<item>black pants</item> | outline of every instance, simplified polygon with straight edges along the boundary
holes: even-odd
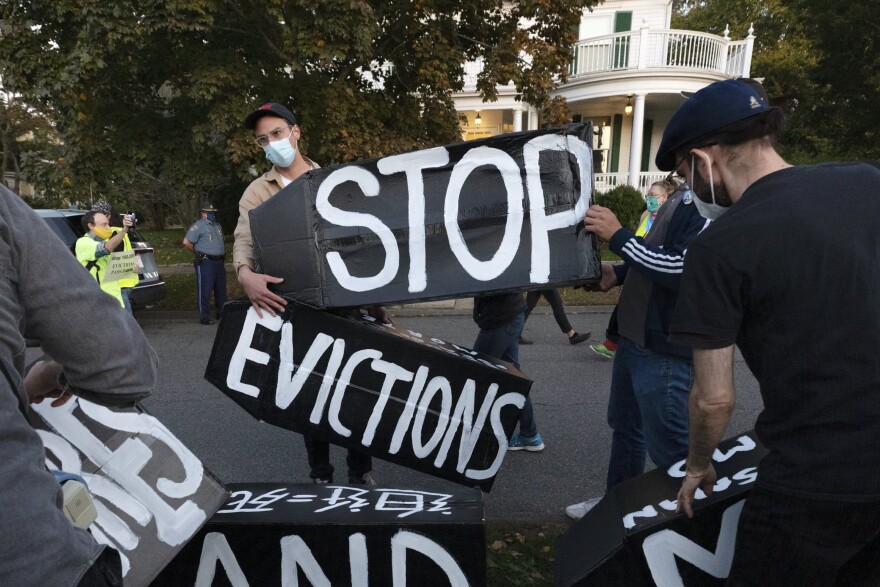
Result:
[[[880,586],[880,503],[855,503],[809,500],[785,495],[756,486],[748,496],[739,521],[733,562],[727,585],[732,586],[816,587],[821,586]]]
[[[558,289],[548,289],[546,290],[537,290],[528,292],[526,298],[527,308],[525,312],[526,320],[537,304],[542,294],[550,305],[552,309],[555,320],[563,333],[567,333],[573,329],[567,318],[565,311],[564,303]]]
[[[333,481],[334,468],[330,462],[329,452],[330,448],[329,443],[303,435],[307,451],[309,464],[311,469],[310,478]],[[372,461],[369,455],[348,448],[347,460],[349,478],[360,478],[372,470]]]

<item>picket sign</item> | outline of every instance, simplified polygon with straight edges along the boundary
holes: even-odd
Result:
[[[590,122],[559,128],[511,134],[309,171],[249,214],[255,252],[261,272],[285,279],[273,289],[299,301],[318,307],[340,307],[453,298],[488,292],[517,291],[598,282],[601,268],[595,239],[583,231],[582,219],[592,199],[593,177]]]

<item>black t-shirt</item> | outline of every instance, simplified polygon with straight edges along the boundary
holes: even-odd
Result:
[[[527,305],[521,292],[483,296],[474,297],[473,319],[482,330],[490,330],[506,324],[525,311]]]
[[[670,331],[671,341],[699,348],[722,348],[736,343],[760,385],[765,408],[756,421],[756,432],[770,452],[759,468],[758,482],[769,489],[806,498],[848,501],[880,501],[880,170],[865,164],[825,164],[784,169],[757,180],[728,212],[712,224],[689,246],[678,302]]]

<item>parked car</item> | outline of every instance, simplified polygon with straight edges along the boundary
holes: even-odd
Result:
[[[132,228],[129,232],[129,238],[133,250],[141,262],[142,268],[138,285],[131,290],[130,299],[133,308],[141,308],[156,303],[165,296],[165,284],[158,271],[155,255],[154,248]],[[87,232],[82,228],[81,219],[87,212],[79,209],[39,209],[35,211],[49,226],[72,252],[75,252],[75,242]]]

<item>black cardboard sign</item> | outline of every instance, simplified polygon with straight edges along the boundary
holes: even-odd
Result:
[[[443,493],[422,490],[358,486],[306,484],[291,485],[264,483],[229,485],[230,499],[155,581],[154,585],[250,585],[269,586],[294,585],[367,587],[372,585],[434,587],[479,587],[485,584],[485,535],[481,492],[472,489]]]
[[[125,587],[137,587],[147,585],[226,500],[227,494],[222,486],[202,464],[162,423],[139,408],[123,409],[109,408],[78,398],[73,398],[64,405],[53,409],[48,401],[33,405],[33,421],[44,444],[48,468],[82,475],[95,502],[98,517],[89,530],[97,541],[119,551],[122,562]]]
[[[226,303],[205,377],[247,411],[260,420],[456,482],[489,491],[507,450],[507,439],[512,435],[531,383],[512,365],[421,333],[378,323],[366,318],[350,319],[290,301],[283,316],[258,318],[248,301]]]
[[[590,122],[557,129],[523,132],[309,171],[249,214],[254,245],[261,272],[285,279],[275,289],[291,298],[318,307],[341,307],[462,297],[479,293],[539,289],[599,281],[600,263],[594,239],[582,230],[582,219],[591,202],[593,182]]]
[[[751,431],[722,442],[712,457],[718,477],[712,496],[706,497],[702,490],[698,490],[694,507],[695,518],[691,519],[675,512],[675,502],[684,474],[684,460],[666,470],[657,469],[617,486],[578,522],[556,541],[555,582],[557,586],[656,585],[715,586],[724,584],[732,562],[737,524],[743,503],[757,476],[757,465],[767,452]]]

